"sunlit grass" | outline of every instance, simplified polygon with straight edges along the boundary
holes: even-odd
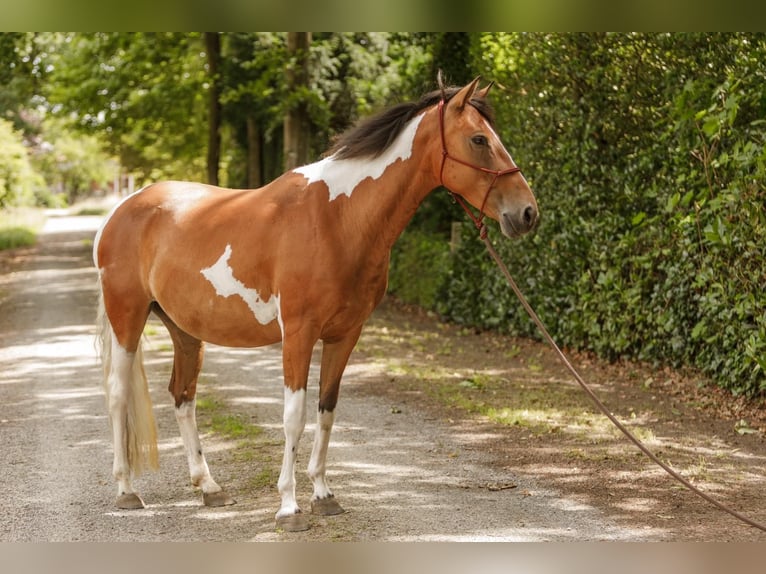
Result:
[[[594,441],[608,441],[621,437],[620,431],[580,393],[578,388],[541,379],[543,367],[535,357],[528,357],[511,371],[473,370],[445,366],[438,361],[420,360],[416,357],[393,359],[390,354],[390,344],[405,345],[411,350],[410,341],[417,341],[413,354],[428,358],[440,353],[434,349],[450,348],[446,341],[430,340],[428,335],[406,329],[374,326],[366,331],[364,340],[365,350],[384,366],[387,373],[410,384],[447,407],[484,417],[495,424],[523,429],[530,435],[561,433]],[[650,443],[656,440],[654,434],[634,412],[624,422],[641,441]],[[522,352],[517,345],[506,350],[507,357],[515,358]],[[424,343],[427,348],[424,354],[421,348]]]
[[[610,420],[581,397],[575,388],[556,387],[546,383],[533,384],[527,383],[515,387],[509,400],[508,394],[499,388],[510,383],[506,380],[489,374],[476,373],[457,382],[443,379],[432,379],[428,385],[427,392],[446,405],[459,408],[467,412],[482,415],[495,424],[526,429],[533,434],[542,434],[560,432],[593,440],[608,440],[622,437],[621,433]],[[650,429],[638,425],[642,421],[633,419],[624,422],[638,439],[649,444],[657,439]]]
[[[209,427],[211,431],[228,439],[245,440],[260,438],[264,431],[262,428],[247,422],[239,415],[215,413],[210,417]]]
[[[83,206],[74,213],[74,215],[79,216],[105,216],[109,211],[109,209],[104,207],[99,207]]]
[[[260,437],[264,432],[262,428],[246,421],[241,415],[229,413],[227,405],[223,401],[211,396],[199,396],[196,403],[197,413],[203,419],[200,424],[206,429],[226,439],[241,440],[254,439]]]
[[[246,420],[242,415],[230,412],[228,405],[223,401],[211,395],[197,397],[197,411],[200,429],[211,433],[220,438],[236,442],[236,447],[231,451],[233,460],[254,465],[258,469],[248,480],[249,486],[254,489],[273,488],[276,484],[279,473],[279,463],[275,462],[275,458],[280,452],[280,444],[268,436],[263,428]]]
[[[154,337],[158,335],[160,331],[157,324],[151,322],[147,322],[144,327],[143,334],[147,337]]]
[[[45,215],[44,211],[40,209],[22,208],[14,208],[0,211],[0,250],[9,249],[34,245],[37,240],[37,235],[42,228],[45,222]]]
[[[0,228],[0,250],[10,249],[34,245],[37,240],[37,234],[31,229],[23,227]]]

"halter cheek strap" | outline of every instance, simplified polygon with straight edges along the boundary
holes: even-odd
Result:
[[[516,166],[503,170],[493,170],[464,161],[449,154],[446,144],[446,140],[444,126],[444,100],[440,100],[438,105],[440,132],[442,147],[442,160],[440,170],[440,185],[448,189],[444,183],[443,176],[446,160],[449,159],[468,167],[494,176],[488,188],[481,205],[479,215],[475,216],[461,196],[450,190],[453,199],[459,203],[480,232],[482,238],[486,237],[486,228],[482,222],[485,216],[484,212],[489,195],[497,180],[501,176],[515,173],[522,170]]]

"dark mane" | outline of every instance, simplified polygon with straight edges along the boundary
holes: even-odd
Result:
[[[334,155],[338,159],[369,158],[378,156],[390,146],[406,125],[412,119],[425,109],[436,104],[443,98],[448,101],[459,91],[460,87],[448,87],[430,92],[422,96],[420,100],[415,102],[397,104],[377,114],[362,120],[338,137],[331,148],[326,152],[326,156]],[[491,105],[485,99],[473,98],[469,101],[492,125],[494,121],[494,115]]]

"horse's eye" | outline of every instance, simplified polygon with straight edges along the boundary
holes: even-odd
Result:
[[[483,135],[476,135],[472,137],[472,143],[478,146],[487,146],[488,144],[488,139]]]

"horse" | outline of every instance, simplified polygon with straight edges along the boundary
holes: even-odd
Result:
[[[321,160],[284,173],[263,187],[244,191],[190,182],[162,181],[147,186],[120,201],[106,217],[94,238],[93,255],[99,283],[99,338],[107,404],[113,443],[113,475],[117,485],[116,506],[121,509],[143,508],[145,503],[132,484],[142,471],[158,467],[157,435],[140,346],[143,329],[151,312],[163,322],[173,342],[174,356],[169,386],[194,488],[201,489],[204,506],[226,506],[235,501],[212,477],[202,449],[196,422],[196,389],[206,343],[247,349],[282,342],[284,455],[277,486],[282,503],[275,515],[276,529],[295,531],[309,529],[309,519],[297,503],[295,473],[297,446],[305,428],[307,382],[313,347],[321,340],[322,348],[316,430],[307,471],[312,484],[311,513],[328,516],[344,512],[326,480],[326,458],[343,372],[367,319],[385,295],[391,248],[426,196],[440,185],[480,211],[475,221],[488,217],[499,222],[501,234],[514,239],[534,229],[539,207],[530,187],[493,129],[493,112],[486,96],[492,84],[479,89],[479,77],[463,87],[439,86],[414,102],[400,103],[367,118],[340,135]]]

